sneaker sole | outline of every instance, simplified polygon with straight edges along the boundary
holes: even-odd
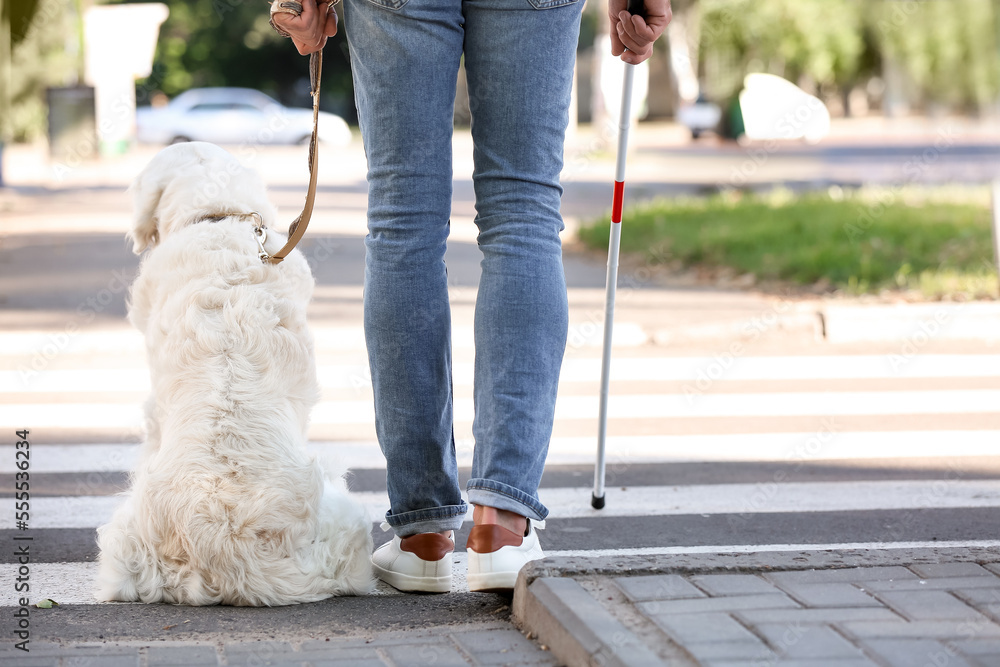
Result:
[[[452,576],[438,577],[417,577],[389,571],[373,563],[373,568],[378,578],[398,590],[406,592],[447,593],[451,591],[452,581]]]
[[[511,592],[514,588],[517,580],[518,572],[494,572],[490,573],[476,574],[469,573],[467,577],[468,588],[472,592]]]

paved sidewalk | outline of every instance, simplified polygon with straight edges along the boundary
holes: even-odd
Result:
[[[212,667],[219,665],[257,667],[380,667],[404,665],[430,665],[437,667],[480,665],[556,665],[561,664],[550,653],[538,647],[507,622],[460,627],[451,626],[434,630],[382,633],[375,637],[356,637],[298,641],[293,642],[268,639],[254,641],[215,643],[208,641],[85,642],[60,644],[32,642],[30,655],[7,647],[0,649],[0,663],[10,667],[62,666],[69,667]]]
[[[744,553],[626,557],[589,559],[563,558],[534,562],[522,571],[514,601],[514,618],[521,628],[550,647],[555,658],[568,665],[702,665],[709,667],[764,666],[996,667],[1000,661],[1000,550],[964,547],[960,549],[902,549],[879,551],[833,551],[756,554]]]

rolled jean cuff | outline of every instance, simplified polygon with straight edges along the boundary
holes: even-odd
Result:
[[[410,511],[399,514],[386,513],[385,521],[392,527],[395,534],[401,538],[422,533],[439,532],[460,529],[468,512],[468,505],[464,501],[459,505],[454,505]]]
[[[538,499],[527,494],[520,490],[508,485],[488,479],[470,479],[467,485],[468,499],[472,505],[486,506],[513,512],[530,519],[540,521],[545,519],[549,511]]]

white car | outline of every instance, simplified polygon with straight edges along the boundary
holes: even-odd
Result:
[[[137,109],[137,139],[143,143],[166,144],[187,141],[205,141],[220,144],[293,144],[307,142],[312,132],[312,109],[285,107],[267,95],[254,89],[217,87],[191,89],[179,95],[163,107],[141,107]],[[351,132],[346,122],[338,116],[320,110],[318,137],[322,143],[334,145],[345,145],[351,141]]]
[[[791,82],[774,75],[761,73],[751,73],[745,77],[744,88],[738,96],[747,138],[754,140],[802,139],[809,143],[816,143],[829,134],[831,122],[829,111],[820,99],[807,93]]]
[[[698,139],[705,131],[714,131],[718,128],[722,113],[719,106],[706,100],[700,95],[695,102],[681,105],[677,110],[676,115],[677,122],[687,127],[690,131],[693,139]]]

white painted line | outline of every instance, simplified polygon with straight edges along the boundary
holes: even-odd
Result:
[[[19,606],[19,600],[22,596],[26,597],[31,605],[48,598],[60,604],[97,604],[93,592],[96,586],[98,564],[79,562],[42,563],[32,562],[30,566],[30,590],[26,592],[16,592],[13,584],[19,566],[15,564],[0,564],[0,577],[11,584],[0,589],[0,606]]]
[[[733,514],[745,515],[779,513],[846,512],[884,510],[1000,507],[1000,480],[908,480],[890,481],[732,484],[676,486],[645,486],[607,489],[607,506],[601,511],[590,507],[591,488],[544,488],[539,491],[540,500],[549,508],[553,519],[597,517],[644,517],[653,516]],[[41,529],[70,528],[95,528],[109,521],[114,510],[123,500],[117,496],[63,496],[33,498],[30,527]],[[351,495],[364,505],[372,521],[380,520],[390,505],[385,492],[359,492]]]
[[[690,392],[718,391],[720,382],[756,380],[859,379],[987,377],[1000,377],[1000,355],[923,355],[896,359],[891,355],[855,355],[849,356],[759,357],[736,358],[688,357],[616,358],[611,369],[612,381],[686,381],[691,383]],[[0,370],[0,392],[90,392],[123,391],[149,392],[149,373],[140,358],[137,369],[48,369],[46,364],[36,370]],[[370,388],[370,375],[364,355],[360,355],[357,364],[320,365],[317,370],[320,385],[327,389]],[[600,359],[568,357],[564,360],[560,378],[561,383],[597,382],[600,376]],[[455,386],[473,386],[473,363],[456,361],[453,368]],[[124,352],[136,342],[135,337],[121,332],[108,332],[107,349]],[[28,334],[2,334],[0,344],[13,335],[16,350],[34,340],[46,341]],[[75,340],[67,336],[66,346]]]
[[[885,542],[802,544],[764,544],[730,545],[680,546],[671,547],[577,550],[546,551],[546,557],[594,557],[657,556],[707,554],[770,553],[812,551],[884,551],[914,549],[981,548],[1000,548],[1000,540],[970,540],[968,541],[931,541]]]
[[[1000,507],[1000,480],[905,480],[901,481],[864,481],[785,483],[770,481],[764,483],[673,486],[610,487],[606,489],[606,507],[595,511],[590,504],[592,490],[588,488],[539,489],[539,498],[550,510],[552,519],[616,516],[620,517],[729,514],[746,515],[778,513],[847,512],[886,510]]]
[[[995,413],[1000,405],[1000,390],[956,390],[950,391],[825,392],[809,392],[754,394],[716,394],[696,395],[670,394],[612,395],[609,400],[608,415],[610,419],[686,417],[823,416],[909,414]],[[568,396],[558,399],[556,407],[556,420],[596,419],[599,399],[595,396]],[[456,415],[464,414],[458,411],[463,401],[456,401]]]
[[[39,371],[47,365],[47,361],[65,354],[77,354],[117,352],[128,353],[144,352],[145,346],[142,334],[136,330],[125,327],[97,331],[93,330],[79,331],[77,322],[69,322],[63,330],[0,333],[0,357],[13,356],[24,356],[29,364],[33,361],[41,365]],[[329,326],[310,326],[317,351],[365,351],[366,345],[362,326],[333,327]],[[636,323],[622,321],[615,324],[614,348],[636,347],[647,344],[649,337],[642,326]],[[474,346],[473,326],[456,324],[452,328],[452,347],[456,350],[472,350]],[[575,341],[577,348],[592,349],[602,347],[602,332],[598,327],[595,334],[582,337]]]
[[[942,414],[995,413],[1000,405],[1000,390],[956,390],[952,391],[812,392],[760,394],[710,394],[704,395],[650,394],[610,396],[608,411],[610,419],[622,419],[688,417],[755,417]],[[142,401],[131,403],[25,403],[0,405],[0,428],[14,429],[30,427],[137,429],[143,426]],[[374,424],[374,407],[370,400],[344,401],[322,401],[313,409],[311,424],[326,426],[370,425]],[[597,420],[598,396],[563,396],[557,400],[555,415],[556,421]],[[472,422],[474,414],[472,397],[454,400],[454,418],[456,422]]]
[[[93,591],[96,586],[98,563],[88,562],[61,562],[57,563],[32,563],[30,574],[31,590],[27,593],[30,605],[48,597],[62,605],[79,604],[101,604],[94,597]],[[466,579],[467,557],[464,552],[454,553],[452,593],[469,593]],[[19,598],[26,594],[16,592],[13,585],[0,588],[0,607],[19,606]],[[392,596],[405,594],[376,579],[372,596]],[[0,564],[0,581],[14,582],[17,572],[18,564]],[[118,602],[109,604],[126,604]]]
[[[767,461],[797,463],[823,460],[932,458],[941,457],[995,456],[1000,442],[1000,430],[954,430],[846,432],[839,431],[836,419],[823,419],[816,432],[693,435],[611,436],[607,440],[606,459],[608,471],[625,470],[631,465],[656,462],[734,461],[738,462]],[[547,463],[552,464],[593,464],[595,460],[596,435],[592,437],[555,438],[551,441]]]
[[[995,456],[1000,442],[1000,430],[864,432],[837,432],[833,421],[819,432],[664,436],[610,436],[607,443],[607,466],[610,473],[623,472],[632,465],[662,462],[728,461],[743,462],[759,461],[790,462],[883,458],[890,459],[986,456]],[[137,459],[140,444],[38,444],[31,447],[31,473],[101,473],[131,470]],[[332,461],[329,470],[352,468],[385,469],[385,460],[376,441],[311,441],[305,447],[325,461]],[[596,441],[595,437],[553,437],[549,448],[547,465],[594,464]],[[15,473],[13,445],[0,445],[0,473]],[[472,441],[456,441],[458,465],[471,466],[473,451]],[[98,476],[93,484],[104,483]]]
[[[735,357],[731,355],[720,355],[713,357],[681,357],[615,358],[612,364],[611,377],[612,381],[657,379],[700,383],[693,389],[702,389],[705,382],[761,380],[911,378],[958,377],[1000,377],[1000,355],[887,355],[778,356],[774,357]],[[563,379],[578,381],[600,378],[600,359],[573,359],[563,367]]]

